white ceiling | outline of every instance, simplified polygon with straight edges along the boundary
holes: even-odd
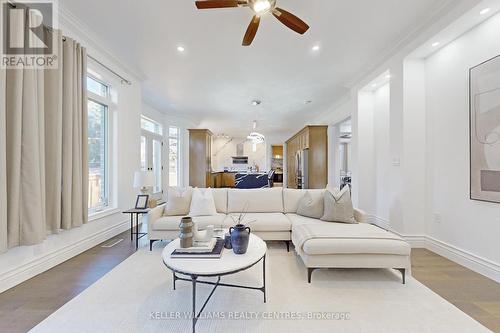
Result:
[[[253,13],[248,8],[237,8],[197,11],[193,0],[105,0],[60,0],[60,5],[70,12],[105,42],[107,48],[125,62],[140,70],[147,78],[142,84],[144,100],[159,110],[189,117],[217,133],[241,134],[250,130],[254,119],[260,121],[258,130],[268,135],[293,131],[324,111],[348,91],[348,85],[384,53],[391,49],[449,0],[278,0],[278,6],[290,11],[305,21],[312,27],[303,37],[288,29],[273,17],[264,17],[256,38],[251,47],[241,47],[241,41]],[[260,106],[254,107],[249,103],[254,99],[263,100]],[[318,53],[310,49],[316,44],[322,45]],[[187,50],[181,54],[176,50],[180,44]]]

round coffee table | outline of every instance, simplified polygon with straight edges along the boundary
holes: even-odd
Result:
[[[247,252],[242,255],[236,255],[232,250],[224,249],[221,258],[214,259],[212,258],[203,259],[197,258],[171,258],[171,254],[175,249],[179,247],[179,239],[174,240],[165,247],[162,253],[162,258],[164,263],[173,273],[173,289],[176,290],[176,281],[179,280],[192,282],[192,331],[195,332],[196,323],[211,297],[218,286],[258,290],[262,291],[264,295],[264,304],[266,301],[266,289],[265,262],[267,247],[266,243],[256,235],[250,234],[249,244]],[[234,274],[248,269],[261,261],[263,264],[263,287],[258,287],[244,286],[240,285],[221,283],[220,282],[222,276]],[[196,314],[196,289],[197,283],[213,285],[214,287],[201,308]],[[217,282],[199,280],[198,277],[217,277]],[[178,274],[183,276],[187,277],[179,277]]]

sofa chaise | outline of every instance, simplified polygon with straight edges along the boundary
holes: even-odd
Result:
[[[308,270],[308,282],[310,283],[313,270],[324,268],[382,268],[395,269],[401,272],[403,281],[405,284],[405,273],[410,267],[410,245],[397,235],[366,222],[366,213],[354,208],[354,217],[357,223],[350,224],[329,222],[302,216],[297,214],[299,203],[306,192],[321,194],[326,190],[300,190],[283,188],[273,188],[269,189],[212,189],[217,214],[212,216],[192,217],[201,229],[208,225],[220,226],[228,229],[234,222],[230,215],[237,215],[245,208],[247,213],[243,222],[248,223],[253,233],[267,241],[282,241],[286,243],[288,252],[290,240],[294,244],[296,253],[300,256]],[[148,214],[148,234],[151,248],[153,243],[158,240],[171,240],[178,237],[180,218],[189,214],[174,216],[164,216],[165,204],[151,210]]]

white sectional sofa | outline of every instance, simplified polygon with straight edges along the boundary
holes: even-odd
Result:
[[[397,235],[373,225],[366,223],[366,214],[360,210],[354,209],[354,217],[358,223],[352,224],[326,222],[302,216],[297,214],[299,202],[306,191],[323,194],[325,190],[303,190],[273,188],[269,189],[212,189],[217,213],[213,216],[192,217],[201,228],[208,225],[228,227],[234,224],[231,214],[235,216],[246,207],[247,213],[244,222],[248,223],[253,233],[267,241],[286,241],[288,251],[290,240],[295,246],[295,250],[308,269],[308,280],[310,284],[312,272],[316,269],[325,268],[386,268],[400,270],[405,284],[405,271],[410,268],[410,245]],[[156,240],[172,240],[179,236],[179,225],[181,216],[164,216],[164,206],[159,206],[148,213],[148,234],[151,246]],[[326,230],[323,235],[320,230]],[[311,235],[311,230],[316,232]]]

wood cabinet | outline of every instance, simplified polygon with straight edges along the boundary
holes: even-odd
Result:
[[[320,126],[307,126],[287,141],[286,140],[287,154],[287,183],[289,188],[298,188],[296,170],[297,170],[296,161],[296,156],[299,151],[308,149],[308,176],[309,188],[314,189],[318,189],[325,188],[327,184],[328,170],[328,147],[327,132],[328,126]]]
[[[272,157],[274,158],[278,158],[278,159],[283,157],[283,146],[281,145],[272,145]]]
[[[219,188],[223,187],[222,184],[222,174],[220,173],[212,173],[211,176],[211,182],[210,187],[213,188]]]
[[[234,188],[235,186],[235,179],[236,173],[222,173],[222,187],[230,188]]]
[[[194,187],[205,188],[210,187],[213,181],[211,171],[211,154],[212,138],[213,134],[207,129],[189,129],[189,185]]]
[[[235,179],[236,173],[234,172],[215,172],[211,174],[211,182],[210,187],[215,188],[234,188],[235,186]]]

